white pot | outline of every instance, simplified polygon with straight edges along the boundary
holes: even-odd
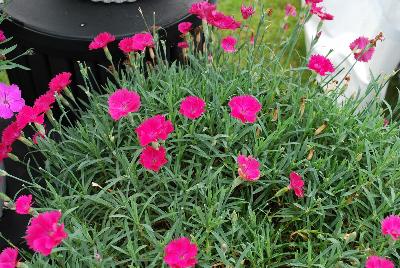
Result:
[[[134,2],[137,0],[92,0],[90,1],[96,2],[111,3],[119,3],[130,2]]]

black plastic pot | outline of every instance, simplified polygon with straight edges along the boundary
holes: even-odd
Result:
[[[82,82],[77,61],[84,61],[92,70],[99,84],[106,82],[107,73],[102,66],[108,65],[103,51],[89,51],[88,46],[91,40],[100,32],[109,32],[115,35],[118,40],[136,33],[148,30],[146,24],[152,26],[155,18],[155,25],[163,28],[160,32],[166,42],[167,50],[165,57],[171,61],[178,59],[180,51],[176,44],[180,41],[177,25],[182,21],[190,21],[197,25],[201,24],[198,18],[188,14],[188,10],[191,4],[198,0],[139,0],[134,3],[113,4],[95,3],[88,0],[13,0],[4,8],[9,17],[1,27],[7,36],[13,36],[12,42],[19,46],[14,52],[14,56],[19,55],[28,49],[34,49],[34,54],[21,57],[15,62],[30,68],[30,71],[15,69],[7,72],[10,82],[19,85],[27,104],[33,104],[34,100],[46,91],[50,80],[53,76],[61,72],[66,71],[73,73],[72,89]],[[4,215],[0,220],[0,232],[16,246],[23,246],[23,235],[28,219],[11,211],[4,211]],[[5,167],[8,172],[23,178],[28,179],[25,168],[9,160],[5,160]],[[7,193],[11,198],[23,187],[20,183],[7,177]],[[117,61],[123,58],[123,54],[117,49],[117,42],[110,46],[113,56]],[[14,149],[15,154],[23,156],[26,152],[23,144],[17,144]],[[0,238],[0,249],[8,245],[4,239]]]

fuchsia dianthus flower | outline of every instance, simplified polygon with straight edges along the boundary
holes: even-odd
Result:
[[[52,250],[59,245],[62,241],[68,237],[67,233],[64,230],[64,224],[60,224],[59,221],[62,215],[60,211],[50,211],[41,213],[32,219],[26,231],[26,238],[28,246],[33,250],[40,253],[45,256],[51,254]]]
[[[190,22],[182,22],[178,24],[178,29],[182,34],[186,34],[190,31],[192,27],[192,23]]]
[[[190,119],[196,119],[200,117],[205,111],[206,104],[204,100],[196,96],[188,96],[181,102],[180,109],[180,113],[186,117]]]
[[[40,114],[40,112],[35,109],[34,108],[27,105],[26,104],[16,116],[16,121],[18,125],[18,126],[21,130],[27,126],[28,124],[33,123],[43,124],[44,122],[44,114]]]
[[[400,237],[400,216],[396,215],[391,215],[382,220],[381,225],[382,234],[385,235],[389,235],[391,236],[393,240],[398,240]]]
[[[242,5],[241,8],[241,12],[243,19],[247,20],[250,17],[255,13],[255,11],[252,5],[248,6]]]
[[[392,261],[386,258],[381,257],[377,256],[369,256],[365,264],[365,268],[393,268],[395,267]]]
[[[297,14],[296,7],[290,4],[287,4],[285,8],[285,16],[290,17],[288,16],[296,17]]]
[[[140,162],[143,166],[144,168],[157,172],[159,171],[161,167],[165,165],[168,161],[166,158],[166,151],[164,147],[162,146],[157,147],[159,148],[155,148],[151,146],[146,146],[143,150],[140,156]]]
[[[89,45],[89,50],[92,50],[104,48],[108,45],[108,43],[115,41],[115,36],[107,32],[103,32],[103,33],[98,34],[92,41]]]
[[[21,131],[23,130],[19,127],[17,122],[15,121],[11,123],[3,130],[2,134],[2,138],[1,140],[2,144],[6,145],[7,146],[11,146],[21,135]]]
[[[333,65],[329,59],[321,55],[317,54],[311,56],[308,64],[308,68],[314,71],[322,76],[324,76],[329,72],[331,73],[335,71],[335,69]]]
[[[261,174],[260,169],[260,165],[259,161],[251,156],[249,156],[239,155],[237,159],[238,167],[238,171],[239,177],[247,181],[255,181],[259,179]]]
[[[154,42],[153,37],[150,33],[146,32],[142,33],[138,33],[136,34],[132,37],[133,47],[135,51],[143,51],[147,48],[145,47],[154,47]]]
[[[220,29],[225,30],[234,30],[238,28],[240,28],[241,23],[240,22],[235,20],[232,16],[228,16],[224,14],[221,12],[215,10],[211,12],[210,12],[207,17],[207,22],[212,25]]]
[[[59,93],[67,87],[68,87],[71,82],[71,78],[72,74],[69,72],[63,72],[58,74],[53,78],[50,80],[49,85],[50,92],[55,93]]]
[[[13,116],[15,112],[19,112],[23,107],[25,105],[25,101],[24,100],[21,96],[21,92],[18,86],[13,84],[14,85],[9,85],[2,83],[0,83],[0,117],[5,119],[9,119]]]
[[[140,109],[141,101],[139,94],[124,88],[123,89],[119,89],[113,93],[111,95],[108,99],[108,110],[110,115],[112,119],[116,121],[132,112],[136,112]]]
[[[370,41],[368,38],[361,36],[353,41],[349,46],[351,50],[352,50],[354,54],[354,58],[359,61],[366,62],[367,62],[372,58],[373,54],[375,51],[375,47],[371,45],[366,51],[366,48],[370,45]]]
[[[145,146],[153,142],[157,142],[159,140],[167,140],[168,136],[174,129],[172,122],[168,120],[166,120],[164,115],[157,115],[143,121],[136,129],[135,132],[137,133],[140,145]]]
[[[0,268],[13,268],[17,267],[18,261],[17,259],[18,255],[18,251],[17,249],[8,247],[9,248],[5,248],[0,254]]]
[[[295,172],[291,172],[289,177],[290,179],[290,183],[288,187],[289,189],[293,189],[295,193],[296,196],[300,198],[304,197],[304,193],[303,189],[304,185],[304,181],[301,176],[301,175]]]
[[[35,100],[33,108],[38,113],[45,113],[50,110],[55,101],[54,93],[52,91],[48,91],[48,92],[42,95]]]
[[[22,196],[18,197],[15,203],[15,207],[17,215],[18,214],[29,214],[30,212],[31,207],[32,203],[32,195],[20,195]]]
[[[207,19],[207,17],[212,11],[216,10],[216,5],[214,4],[212,4],[207,1],[202,1],[192,4],[192,5],[189,10],[189,13],[196,15],[198,18],[203,19]]]
[[[316,15],[322,20],[333,20],[334,18],[334,16],[326,12],[324,12],[323,7],[319,6],[318,7],[316,3],[312,3],[311,9],[310,12],[315,15]]]
[[[238,119],[244,123],[253,123],[256,121],[257,117],[257,113],[261,111],[262,107],[261,103],[254,96],[248,95],[243,95],[241,96],[236,96],[231,99],[228,104],[228,105],[231,109],[231,116],[237,119]]]
[[[196,244],[191,242],[188,238],[182,237],[172,241],[168,243],[164,250],[164,259],[165,263],[167,263],[170,268],[187,268],[194,267],[197,262],[196,256],[197,256],[198,249]]]
[[[129,53],[135,51],[133,44],[133,42],[132,37],[126,37],[121,40],[118,45],[121,51],[123,51],[125,53]]]
[[[229,53],[233,53],[236,52],[236,48],[235,47],[237,43],[237,39],[231,36],[227,36],[221,40],[221,46],[225,52]]]

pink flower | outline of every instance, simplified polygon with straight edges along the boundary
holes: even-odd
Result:
[[[197,262],[196,256],[197,256],[198,249],[196,244],[192,243],[189,239],[185,237],[181,237],[172,241],[165,247],[164,252],[164,262],[167,263],[170,268],[185,268],[194,267]]]
[[[241,8],[241,12],[243,19],[247,20],[250,17],[255,13],[255,11],[253,7],[254,6],[248,6],[242,5]]]
[[[145,47],[154,47],[154,42],[153,37],[150,33],[146,32],[145,33],[141,33],[135,34],[132,38],[132,46],[134,51],[143,51],[147,48]]]
[[[314,71],[322,76],[325,76],[327,72],[330,72],[331,73],[335,71],[335,69],[332,64],[330,60],[322,55],[316,54],[317,55],[312,55],[310,59],[308,64],[308,68]]]
[[[384,118],[384,120],[383,127],[387,127],[390,123],[390,121],[386,118]]]
[[[108,43],[115,41],[115,36],[107,32],[103,32],[103,33],[98,34],[92,41],[89,45],[89,50],[93,50],[97,49],[104,48],[108,45]]]
[[[187,42],[185,41],[180,42],[178,43],[178,47],[183,49],[184,48],[189,48],[189,46]]]
[[[1,139],[2,144],[7,145],[5,146],[10,146],[20,137],[22,129],[19,127],[17,122],[15,121],[11,123],[3,130],[2,135],[2,141]]]
[[[41,114],[36,110],[32,107],[25,105],[21,110],[16,116],[16,121],[18,125],[18,127],[22,130],[26,126],[31,123],[35,123],[42,124],[44,123],[44,114]]]
[[[135,51],[133,45],[133,41],[132,37],[126,37],[121,40],[118,45],[121,51],[122,51],[127,54],[128,53]]]
[[[205,108],[206,104],[204,100],[196,96],[188,96],[181,102],[180,109],[180,113],[186,117],[190,119],[196,119],[200,117],[205,111]]]
[[[289,178],[290,176],[290,183],[288,187],[289,189],[293,189],[295,193],[296,196],[301,198],[304,197],[303,186],[304,188],[304,182],[302,178],[299,174],[295,172],[291,172]]]
[[[17,267],[18,261],[17,259],[18,255],[18,251],[17,249],[8,247],[9,248],[5,248],[0,254],[0,267],[3,268],[13,268]]]
[[[228,37],[223,38],[221,42],[221,45],[224,51],[228,53],[232,53],[236,52],[236,48],[235,47],[237,43],[237,39],[231,36],[226,36]]]
[[[323,2],[323,0],[305,0],[306,4],[315,4]]]
[[[137,133],[140,145],[145,146],[153,142],[157,142],[159,140],[166,140],[171,132],[173,132],[174,128],[171,121],[165,119],[165,115],[157,115],[147,119],[138,126],[135,131]]]
[[[32,195],[23,195],[19,197],[18,197],[15,203],[15,207],[17,215],[18,214],[29,214],[30,208],[31,210],[32,200]]]
[[[400,238],[400,216],[395,215],[391,215],[382,220],[381,225],[382,234],[385,235],[390,235],[394,241]]]
[[[371,46],[366,51],[365,49],[370,45],[370,41],[368,38],[361,36],[352,42],[349,46],[351,50],[352,50],[354,54],[354,58],[359,61],[366,62],[367,62],[372,58],[373,54],[375,51],[375,47]]]
[[[6,37],[3,31],[1,29],[0,32],[0,42],[4,42],[6,39]]]
[[[202,19],[206,19],[209,13],[210,13],[215,10],[216,10],[216,5],[212,4],[207,1],[203,1],[192,4],[192,5],[189,10],[189,13],[196,15],[197,15],[198,18]]]
[[[290,4],[287,4],[285,8],[285,16],[288,16],[286,17],[291,16],[296,17],[297,13],[296,11],[296,7]]]
[[[54,78],[53,77],[49,83],[49,87],[50,91],[54,94],[55,92],[59,93],[64,89],[69,86],[69,85],[71,82],[71,78],[72,74],[69,72],[63,72],[59,74],[57,74]]]
[[[253,123],[256,121],[257,117],[257,113],[261,111],[262,107],[260,102],[254,97],[250,95],[244,95],[240,96],[236,96],[232,98],[228,104],[231,109],[231,116],[237,119],[238,119],[244,123]]]
[[[240,28],[241,23],[235,20],[233,17],[224,15],[223,13],[215,10],[211,12],[210,12],[207,17],[207,22],[212,25],[220,29],[225,30],[234,30],[238,28]]]
[[[260,165],[259,161],[251,156],[247,157],[243,155],[239,155],[237,159],[238,167],[238,171],[239,177],[245,180],[250,181],[255,181],[259,179],[261,174],[260,171]]]
[[[164,147],[159,145],[158,149],[153,148],[155,147],[150,146],[146,146],[143,150],[140,156],[140,163],[144,168],[157,172],[159,171],[161,167],[165,165],[168,161],[166,158],[166,151]]]
[[[254,45],[255,41],[254,35],[252,32],[250,39],[250,44],[253,45]]]
[[[116,121],[132,112],[136,112],[140,109],[141,101],[139,94],[124,88],[123,89],[119,89],[113,93],[111,95],[108,100],[108,110],[110,115],[112,119]]]
[[[49,255],[53,249],[59,245],[62,241],[67,238],[67,234],[64,230],[64,224],[58,223],[62,215],[60,211],[51,211],[47,212],[41,213],[32,219],[26,231],[26,238],[28,246],[33,250],[40,253],[45,256]]]
[[[367,260],[365,266],[365,268],[393,268],[395,267],[393,262],[390,260],[382,257],[376,256],[369,256]]]
[[[182,34],[186,34],[190,31],[192,27],[192,23],[190,22],[182,22],[178,24],[178,29]]]
[[[334,16],[330,14],[323,11],[323,7],[318,7],[314,2],[311,7],[311,8],[310,12],[315,15],[316,15],[322,20],[333,20],[334,18]]]
[[[36,99],[33,107],[36,112],[39,113],[45,113],[50,110],[55,101],[54,93],[52,91],[48,91],[48,92],[41,96]]]
[[[0,117],[6,119],[7,119],[11,118],[14,114],[14,112],[19,112],[25,104],[24,100],[21,96],[21,91],[20,91],[18,86],[13,84],[14,85],[7,85],[3,83],[0,83]]]

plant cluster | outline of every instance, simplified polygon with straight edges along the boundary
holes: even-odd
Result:
[[[338,105],[338,99],[346,88],[348,77],[342,81],[334,81],[341,66],[333,66],[327,55],[310,55],[301,59],[302,66],[288,65],[304,24],[310,16],[317,15],[323,20],[334,19],[321,6],[322,0],[308,0],[308,6],[298,12],[291,5],[286,8],[287,18],[296,17],[299,23],[281,43],[265,42],[265,26],[269,21],[269,12],[260,8],[260,23],[257,29],[246,28],[246,20],[254,16],[256,9],[251,6],[242,6],[243,23],[216,10],[216,6],[205,1],[194,4],[189,11],[202,19],[202,25],[194,29],[192,24],[184,22],[178,26],[182,39],[180,44],[185,64],[165,62],[162,43],[155,32],[140,33],[120,41],[119,46],[127,58],[124,68],[116,67],[107,46],[116,39],[111,33],[100,33],[90,45],[88,49],[103,49],[111,65],[110,71],[115,81],[109,81],[100,92],[96,92],[90,78],[90,69],[81,64],[81,72],[85,82],[80,89],[87,95],[87,100],[77,100],[69,89],[70,73],[59,74],[49,84],[49,91],[38,99],[32,107],[24,106],[8,129],[3,132],[1,146],[8,149],[1,155],[26,163],[33,182],[25,181],[33,194],[12,199],[2,195],[8,209],[33,216],[26,233],[27,244],[36,253],[22,252],[23,259],[19,259],[17,249],[9,247],[0,254],[0,262],[13,267],[220,267],[393,267],[399,258],[400,213],[399,172],[400,130],[394,111],[376,98],[365,106],[363,98],[349,99]],[[371,39],[360,37],[350,44],[349,56],[353,55],[358,62],[369,61],[382,35]],[[23,161],[11,154],[12,146],[17,139],[32,147],[32,153],[25,156]],[[382,86],[376,78],[368,88],[369,94],[378,93]],[[24,128],[31,126],[38,131],[35,139],[22,135]],[[62,112],[62,117],[56,120],[50,111],[57,102]],[[52,127],[46,129],[43,125],[45,115]],[[70,120],[70,114],[79,115],[77,120]],[[38,153],[44,160],[43,164],[35,157]],[[385,120],[384,112],[388,112],[391,118]],[[3,171],[9,178],[17,178]]]

